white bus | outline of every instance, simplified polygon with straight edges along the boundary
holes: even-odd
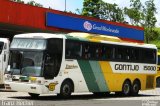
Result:
[[[5,86],[9,89],[17,91],[28,92],[31,97],[37,97],[41,94],[57,94],[65,98],[69,97],[72,93],[91,92],[94,94],[106,94],[110,92],[114,92],[124,94],[125,96],[132,95],[138,95],[139,90],[154,89],[155,87],[155,77],[157,68],[157,49],[155,45],[145,44],[127,43],[119,41],[107,41],[99,38],[101,37],[87,36],[82,37],[72,36],[77,33],[71,34],[57,34],[35,33],[28,34],[15,35],[11,44],[10,48],[11,56],[9,64],[10,70],[20,70],[20,76],[18,81],[6,80]]]
[[[9,46],[10,42],[9,39],[5,38],[0,38],[0,85],[3,85],[4,83],[4,73],[7,69],[8,64],[9,50]]]

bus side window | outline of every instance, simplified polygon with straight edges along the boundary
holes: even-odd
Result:
[[[110,46],[103,46],[102,49],[102,58],[101,56],[102,60],[111,60],[109,59],[113,58],[113,48]]]
[[[114,58],[113,55],[113,51],[114,53],[113,49],[115,49],[111,47],[107,47],[107,52],[106,50],[107,54],[107,59],[111,59]]]
[[[135,48],[131,49],[130,53],[130,57],[132,61],[137,62],[140,60],[140,53],[139,49],[133,49]]]
[[[82,47],[80,43],[74,43],[74,45],[72,49],[73,55],[73,56],[78,58],[82,56]]]
[[[97,46],[93,43],[88,43],[90,44],[87,43],[85,44],[83,44],[83,58],[86,59],[97,60],[101,59],[102,54],[102,50],[100,45]]]
[[[88,44],[85,44],[84,47],[83,57],[86,59],[90,58],[90,53],[89,52],[90,48]]]
[[[130,49],[128,48],[123,49],[125,50],[125,55],[124,53],[125,57],[124,55],[125,58],[123,59],[128,60],[130,60]]]
[[[142,52],[142,59],[143,61],[147,61],[149,63],[156,63],[156,51],[151,49],[150,50],[146,49],[145,48]]]
[[[79,58],[82,56],[82,47],[81,43],[68,40],[66,42],[66,55],[65,53],[66,58],[74,59]]]
[[[102,60],[106,60],[107,58],[107,50],[105,49],[107,49],[104,45],[102,48]]]
[[[115,51],[115,57],[116,55],[115,59],[122,61],[129,61],[130,59],[130,49],[126,47],[117,47]]]
[[[121,48],[116,48],[116,52],[115,50],[116,55],[115,53],[116,59],[120,60],[118,59],[122,59],[122,52],[123,52]]]
[[[102,59],[102,48],[99,44],[96,49],[96,54],[95,54],[97,59],[100,60],[98,59]]]

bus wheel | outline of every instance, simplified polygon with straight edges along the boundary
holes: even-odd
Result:
[[[122,94],[125,96],[129,96],[131,92],[131,84],[129,80],[127,80],[123,83],[122,90]]]
[[[156,87],[160,87],[160,77],[159,77],[157,78],[156,79]]]
[[[38,98],[40,94],[31,93],[27,93],[33,98]]]
[[[60,92],[59,96],[62,98],[69,98],[70,97],[73,90],[73,84],[69,81],[64,81],[61,86]]]
[[[132,91],[131,92],[133,96],[134,94],[134,96],[138,95],[140,88],[140,83],[137,79],[135,82],[134,80],[132,87]]]

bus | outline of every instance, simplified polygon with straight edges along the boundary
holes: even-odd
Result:
[[[9,46],[10,42],[9,39],[5,38],[0,38],[0,85],[3,85],[4,83],[4,74],[5,70],[7,70],[8,63],[9,51]]]
[[[158,54],[158,60],[157,69],[156,82],[156,87],[160,87],[160,52],[156,53]]]
[[[118,40],[113,41],[109,41],[101,39],[96,39],[98,35],[88,36],[84,36],[87,34],[83,32],[84,37],[72,36],[77,34],[75,33],[59,34],[37,33],[30,33],[24,34],[15,35],[11,44],[10,49],[11,55],[9,64],[10,70],[20,70],[20,76],[18,81],[6,80],[5,85],[9,89],[16,91],[24,92],[28,92],[31,97],[37,97],[41,94],[56,94],[61,97],[66,98],[70,97],[72,93],[79,93],[90,92],[96,95],[100,95],[107,94],[111,92],[114,92],[122,94],[126,96],[133,95],[138,95],[139,90],[143,90],[154,89],[156,85],[155,77],[157,70],[157,48],[155,45],[147,44],[143,44],[122,42]]]

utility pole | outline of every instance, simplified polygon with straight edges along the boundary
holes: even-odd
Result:
[[[66,0],[65,1],[65,13],[66,11]]]

